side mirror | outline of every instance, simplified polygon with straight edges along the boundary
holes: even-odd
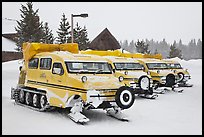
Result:
[[[115,73],[115,69],[113,69],[114,74]]]
[[[56,74],[60,75],[61,73],[61,68],[53,68],[53,73]]]

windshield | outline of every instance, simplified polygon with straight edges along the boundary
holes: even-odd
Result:
[[[114,63],[115,69],[118,70],[142,70],[143,69],[143,65],[142,65],[138,63]]]
[[[97,74],[95,73],[100,74],[112,74],[112,70],[109,66],[108,63],[104,62],[65,62],[68,72],[73,73],[90,73]]]
[[[167,64],[168,68],[177,69],[182,69],[181,65],[178,63],[176,64]]]
[[[150,69],[167,69],[167,67],[168,69],[167,64],[163,63],[147,63],[147,67]]]

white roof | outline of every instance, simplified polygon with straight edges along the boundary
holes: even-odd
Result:
[[[2,38],[2,51],[13,51],[18,52],[14,49],[17,47],[15,42],[14,42],[11,40],[7,39],[3,37]]]

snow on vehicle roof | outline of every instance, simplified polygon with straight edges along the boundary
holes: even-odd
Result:
[[[52,58],[53,56],[58,57],[65,61],[73,61],[80,62],[78,61],[89,62],[106,62],[108,61],[104,58],[100,56],[94,55],[78,54],[74,54],[67,51],[55,51],[51,52],[43,52],[36,54],[36,57],[39,56],[42,58]]]
[[[163,59],[163,61],[165,61],[167,63],[180,63],[178,61],[169,59]]]
[[[121,57],[113,56],[105,56],[103,57],[113,62],[136,62],[131,58]]]
[[[166,63],[164,61],[159,59],[145,58],[140,58],[142,59],[137,59],[146,63]]]
[[[57,56],[61,58],[65,61],[86,61],[91,62],[89,61],[94,62],[107,62],[107,60],[100,56],[94,55],[78,54],[74,54],[67,51],[56,51],[52,52],[47,52],[43,54],[44,53],[40,53],[47,56],[52,55],[53,55]]]

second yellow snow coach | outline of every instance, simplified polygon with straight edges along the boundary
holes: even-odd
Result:
[[[18,83],[16,88],[12,88],[11,92],[11,96],[17,104],[32,108],[40,111],[44,111],[51,107],[56,107],[69,110],[68,116],[74,121],[80,123],[85,123],[90,120],[83,114],[83,110],[88,109],[98,109],[100,108],[106,110],[107,114],[121,120],[128,120],[124,116],[121,110],[130,108],[133,104],[135,99],[134,94],[131,88],[122,85],[118,78],[114,77],[112,70],[108,64],[107,60],[99,56],[93,55],[88,55],[74,54],[67,51],[73,51],[74,48],[67,49],[67,46],[74,46],[70,44],[66,45],[33,43],[25,43],[23,49],[25,62],[21,69]]]
[[[134,60],[131,58],[120,57],[110,56],[104,56],[109,62],[112,68],[113,68],[114,74],[124,85],[131,87],[134,91],[134,93],[141,97],[144,97],[150,99],[154,99],[159,96],[153,92],[153,81],[150,75],[143,71],[144,68],[143,67],[138,61]]]

